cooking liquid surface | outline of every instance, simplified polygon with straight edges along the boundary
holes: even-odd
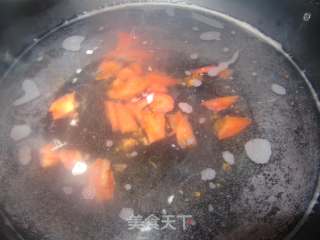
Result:
[[[306,114],[304,107],[314,105],[302,78],[284,56],[252,34],[224,20],[201,12],[169,7],[129,7],[88,18],[61,29],[42,41],[21,61],[4,82],[1,97],[3,108],[1,122],[11,127],[4,127],[0,134],[9,138],[14,147],[2,143],[8,160],[2,160],[1,185],[4,193],[0,198],[13,223],[27,236],[44,236],[49,239],[193,239],[231,239],[235,236],[248,239],[263,235],[268,239],[276,239],[283,236],[304,212],[311,197],[315,185],[309,183],[316,181],[317,152],[316,147],[320,137],[316,133],[302,134],[310,129],[317,129],[315,107],[310,107]],[[165,137],[151,143],[141,125],[138,132],[123,133],[113,130],[105,106],[106,101],[121,103],[136,102],[144,98],[151,105],[157,92],[146,89],[130,98],[118,99],[108,94],[116,77],[102,80],[96,80],[100,65],[115,48],[119,42],[119,35],[126,33],[135,46],[153,56],[142,61],[138,58],[127,60],[111,57],[107,60],[118,61],[123,69],[137,62],[145,75],[160,72],[178,81],[168,88],[167,93],[174,101],[174,107],[166,115]],[[95,192],[88,188],[90,168],[99,159],[110,163],[115,183],[113,198],[99,202]],[[56,152],[66,149],[81,152],[80,164],[68,168],[61,164],[46,168],[41,165],[41,149],[49,143]],[[251,119],[250,126],[231,138],[219,140],[213,124],[227,115]],[[196,140],[185,147],[179,144],[168,119],[169,115],[180,112],[188,119]],[[49,109],[56,100],[71,93],[75,93],[76,113],[55,120]],[[237,101],[224,110],[212,111],[203,105],[204,101],[226,96],[240,96]],[[134,229],[127,218],[140,215],[143,220],[152,215],[158,219],[160,229],[151,226],[146,221]],[[166,226],[164,222],[168,215],[172,215],[174,229]],[[194,74],[205,66],[210,66],[204,74]],[[132,146],[125,143],[132,139],[137,143]],[[187,222],[181,221],[184,215]]]

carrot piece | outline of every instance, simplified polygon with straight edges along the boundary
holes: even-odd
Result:
[[[58,153],[53,150],[54,149],[54,145],[50,144],[45,144],[40,150],[40,163],[41,167],[46,168],[52,167],[58,164],[60,160],[59,161],[59,157]]]
[[[56,120],[68,117],[72,115],[76,109],[77,107],[77,103],[75,97],[75,92],[74,92],[67,94],[59,98],[52,103],[49,109],[49,111],[52,115],[53,119]]]
[[[122,67],[121,64],[115,61],[104,61],[99,65],[98,70],[98,74],[97,72],[96,80],[107,80],[112,77],[114,77],[118,74]]]
[[[169,121],[170,125],[174,132],[175,132],[178,144],[181,148],[185,148],[195,146],[197,143],[196,139],[194,135],[192,127],[186,115],[182,114],[180,111],[172,115],[169,115]]]
[[[214,129],[217,137],[220,140],[227,139],[235,136],[239,134],[247,128],[248,128],[252,121],[250,119],[243,117],[228,116],[230,115],[218,120],[214,125]]]
[[[125,49],[131,47],[134,43],[135,40],[134,39],[130,34],[131,33],[123,32],[118,32],[117,35],[117,44],[116,49]]]
[[[105,104],[106,113],[106,117],[109,121],[111,125],[113,132],[115,132],[119,131],[122,133],[127,133],[134,132],[139,130],[138,125],[133,114],[129,108],[125,105],[124,104],[110,101],[106,101]]]
[[[122,173],[127,169],[128,165],[123,163],[117,163],[119,164],[114,164],[113,167],[116,173],[117,172]]]
[[[67,170],[72,170],[72,169],[78,161],[79,161],[83,159],[82,153],[77,150],[71,149],[63,149],[58,152],[59,156],[59,158],[61,162]]]
[[[131,62],[131,61],[135,61],[141,63],[147,62],[148,61],[152,59],[152,54],[144,50],[137,47],[135,49],[131,48],[127,49],[121,49],[117,50],[117,51],[111,55],[115,55],[112,57],[114,57],[121,60]]]
[[[148,140],[148,144],[151,144],[157,141],[164,139],[166,136],[166,123],[165,116],[163,113],[157,112],[153,112],[148,109],[146,109],[142,112],[142,116],[141,125],[147,136]]]
[[[142,93],[148,86],[148,82],[146,82],[144,78],[140,77],[135,77],[128,79],[127,83],[122,83],[119,87],[114,87],[108,91],[108,95],[110,98],[122,100],[129,99],[138,95]]]
[[[114,195],[115,187],[115,181],[110,161],[105,159],[98,159],[90,166],[89,175],[89,186],[90,186],[95,189],[96,199],[97,201],[102,202],[107,201],[113,199]]]
[[[161,112],[166,113],[172,111],[174,108],[174,99],[169,95],[160,93],[156,93],[154,96],[153,102],[150,105],[151,110],[157,112]]]
[[[141,65],[137,63],[133,63],[130,65],[130,69],[137,75],[141,75],[143,74],[143,70]]]
[[[144,62],[152,59],[152,53],[147,51],[136,45],[136,41],[135,40],[129,33],[122,32],[118,34],[118,39],[117,44],[115,50],[111,51],[107,56],[107,58],[113,58],[126,61]]]
[[[126,104],[127,107],[131,113],[138,122],[140,122],[142,118],[142,110],[149,105],[146,99],[144,98],[136,102],[130,102]]]
[[[135,132],[139,130],[137,123],[130,111],[125,105],[120,103],[116,103],[115,108],[116,106],[117,118],[120,128],[120,132],[124,134],[127,133]]]
[[[204,106],[210,110],[214,111],[215,112],[219,112],[225,110],[229,108],[235,103],[238,101],[239,97],[240,96],[228,96],[226,97],[221,97],[205,101],[201,103]]]
[[[126,139],[122,139],[119,145],[119,150],[126,152],[133,150],[133,148],[137,146],[138,145],[138,141],[136,139],[132,138],[124,138]]]
[[[119,74],[117,79],[113,82],[110,90],[108,90],[107,95],[111,98],[121,100],[129,99],[133,97],[142,93],[148,86],[148,81],[144,78],[140,76],[137,76],[131,69],[127,68],[121,70]]]
[[[115,132],[119,131],[120,129],[120,124],[118,120],[116,104],[114,102],[110,101],[106,101],[105,104],[105,111],[106,119],[108,119],[111,125],[112,131]]]
[[[149,83],[149,91],[154,92],[165,93],[168,91],[168,87],[174,86],[174,85],[178,84],[178,81],[175,79],[163,73],[157,72],[153,72],[146,75],[146,79],[148,79]]]

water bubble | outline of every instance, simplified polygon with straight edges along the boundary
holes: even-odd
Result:
[[[181,110],[183,112],[189,114],[193,112],[193,109],[191,105],[187,103],[183,102],[180,102],[178,105],[178,106]]]
[[[69,51],[79,51],[81,49],[81,45],[85,38],[82,36],[75,35],[67,38],[63,41],[62,46],[63,48]]]
[[[273,92],[277,94],[278,95],[286,95],[286,89],[282,86],[278,84],[272,84],[271,88]]]
[[[93,50],[89,49],[90,50],[86,50],[86,54],[89,55],[91,55],[95,52]]]
[[[216,171],[215,170],[211,168],[208,168],[201,171],[201,179],[204,181],[209,181],[214,179],[216,175]]]
[[[206,41],[221,40],[221,34],[220,32],[210,31],[209,32],[205,32],[200,35],[200,39]]]
[[[10,136],[13,140],[18,141],[19,141],[29,136],[30,135],[32,130],[31,130],[30,126],[25,124],[26,125],[15,125],[11,130]]]
[[[271,157],[272,152],[271,148],[271,144],[268,140],[264,139],[252,139],[245,144],[245,150],[247,154],[248,157],[254,162],[258,164],[264,164],[268,163]]]
[[[305,14],[304,12],[303,19],[305,22],[306,22],[310,20],[311,18],[311,13],[310,12],[306,12]]]
[[[126,221],[132,217],[133,215],[134,217],[134,210],[131,208],[122,208],[121,212],[120,210],[119,216],[122,220]]]
[[[36,84],[32,81],[27,79],[22,83],[22,88],[24,92],[23,96],[22,96],[14,101],[13,105],[16,106],[22,105],[31,101],[39,97],[40,96],[40,92]]]

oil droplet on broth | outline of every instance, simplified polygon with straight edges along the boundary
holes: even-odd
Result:
[[[215,170],[211,168],[208,168],[201,171],[201,179],[204,181],[209,181],[214,179],[216,175],[216,171]]]
[[[62,46],[65,50],[72,51],[79,51],[81,49],[81,45],[85,38],[82,36],[74,35],[76,36],[71,36],[67,38],[63,41]]]
[[[245,149],[248,157],[254,162],[258,164],[264,164],[268,163],[271,157],[272,152],[271,148],[271,144],[268,140],[264,139],[260,139],[258,138],[256,139],[252,139],[245,144]]]
[[[16,106],[22,105],[27,103],[39,97],[40,96],[40,92],[36,84],[31,80],[27,79],[28,80],[24,80],[22,84],[22,89],[24,93],[21,97],[14,101],[13,105]]]
[[[200,35],[200,39],[204,41],[208,41],[221,40],[221,34],[220,32],[212,31],[208,31],[210,32],[205,32]]]
[[[224,161],[229,164],[232,165],[235,163],[235,159],[233,154],[229,151],[224,151],[222,154]]]
[[[134,210],[131,208],[122,208],[119,214],[119,216],[122,220],[127,221],[133,216],[134,216]]]
[[[271,88],[274,93],[278,95],[286,95],[286,89],[282,86],[278,84],[272,84]]]
[[[28,165],[32,159],[32,154],[31,149],[28,145],[25,145],[21,146],[18,150],[18,158],[21,164],[24,165]]]
[[[14,126],[11,130],[10,136],[13,140],[18,141],[19,141],[26,138],[30,135],[32,130],[31,129],[29,125],[23,124],[25,125],[18,125]]]

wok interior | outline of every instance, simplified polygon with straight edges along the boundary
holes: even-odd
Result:
[[[0,99],[2,109],[1,120],[1,190],[1,202],[14,225],[27,237],[44,236],[50,239],[100,239],[107,236],[111,239],[135,239],[143,236],[152,239],[208,239],[213,237],[222,239],[243,238],[256,239],[263,234],[268,239],[281,238],[300,218],[308,206],[316,184],[319,150],[318,115],[312,98],[301,75],[283,55],[251,33],[219,17],[195,10],[181,8],[147,6],[143,7],[129,7],[92,16],[59,29],[34,47],[16,66],[2,84]],[[109,138],[117,138],[106,125],[102,107],[103,89],[94,79],[97,67],[106,54],[115,47],[117,32],[133,32],[147,42],[147,47],[154,51],[156,67],[179,79],[185,78],[185,71],[207,65],[226,61],[238,50],[240,59],[231,67],[234,72],[233,79],[226,81],[217,80],[211,81],[198,88],[186,89],[178,86],[172,93],[176,102],[189,102],[195,109],[189,116],[198,140],[197,148],[184,150],[173,148],[175,138],[169,138],[156,144],[137,149],[138,156],[133,159],[128,158],[123,154],[106,150],[105,143]],[[39,149],[44,143],[55,138],[65,140],[94,157],[106,157],[114,163],[126,163],[128,167],[125,172],[116,174],[117,181],[115,200],[100,204],[83,199],[81,195],[82,179],[73,177],[61,168],[43,170],[39,165]],[[202,100],[236,93],[243,99],[231,111],[251,118],[254,122],[250,129],[232,140],[218,141],[212,132],[212,126],[209,112],[195,106]],[[118,216],[123,208],[133,209],[135,213],[146,217],[152,214],[162,216],[164,208],[171,215],[191,215],[195,222],[184,231],[179,224],[177,230],[152,231],[146,232],[128,230],[128,223]],[[77,128],[67,128],[62,125],[51,131],[48,109],[53,100],[71,90],[77,91],[85,100],[81,105],[83,115]],[[272,145],[272,155],[269,164],[261,165],[249,160],[243,145],[253,138],[268,139]],[[21,106],[13,106],[13,102],[23,94],[22,83],[27,79],[33,81],[40,90],[40,97]],[[33,130],[29,136],[21,141],[14,141],[9,137],[13,126],[26,124]],[[65,39],[74,35],[85,37],[78,51],[67,51],[62,44]],[[31,148],[32,161],[27,165],[22,165],[17,152],[26,145]],[[225,150],[234,153],[236,163],[226,172],[222,155]],[[216,178],[209,182],[201,181],[201,170],[211,168],[216,171]],[[201,34],[210,31],[220,32],[221,40],[205,41],[200,38]],[[271,88],[274,82],[286,88],[286,95],[281,96],[274,93]],[[214,19],[224,26],[219,28],[211,22],[195,16],[199,15]],[[73,194],[69,195],[62,190],[67,185],[73,185]],[[205,117],[209,120],[203,125],[198,125],[199,117]],[[129,192],[123,187],[129,183],[133,188]],[[92,56],[85,52],[98,47]],[[168,204],[168,198],[174,194],[173,204]],[[189,58],[194,53],[199,55],[198,59]],[[74,77],[78,79],[76,84],[72,83]],[[81,67],[81,73],[75,73]]]

